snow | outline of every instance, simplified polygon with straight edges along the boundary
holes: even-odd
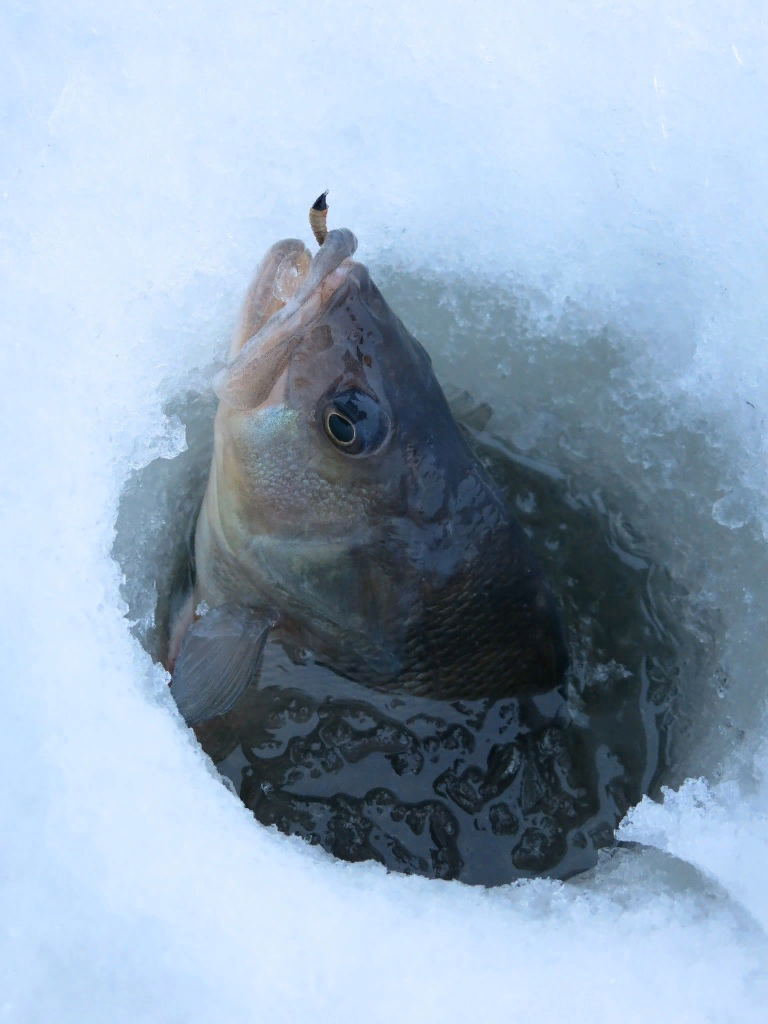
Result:
[[[91,3],[6,4],[0,19],[2,323],[2,615],[4,666],[0,1018],[11,1021],[426,1020],[508,1019],[762,1021],[766,1003],[768,790],[764,704],[768,502],[765,468],[768,29],[757,2],[539,3],[309,4]],[[677,581],[719,622],[720,663],[687,698],[692,727],[661,806],[645,799],[622,825],[621,836],[652,847],[626,850],[572,883],[535,881],[489,891],[392,875],[373,864],[348,865],[258,825],[219,780],[174,711],[163,675],[131,633],[112,546],[121,493],[133,469],[184,449],[183,425],[164,406],[221,359],[247,279],[267,246],[280,237],[308,233],[306,207],[328,186],[331,224],[353,228],[374,274],[398,282],[392,303],[429,345],[440,373],[492,404],[501,428],[526,452],[635,495],[637,522]]]

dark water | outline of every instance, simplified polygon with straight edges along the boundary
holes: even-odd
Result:
[[[484,429],[490,411],[456,392],[453,404],[487,467],[511,501],[563,603],[573,665],[561,691],[535,699],[448,703],[378,694],[313,664],[295,664],[277,643],[267,644],[261,682],[231,713],[196,729],[200,742],[260,822],[315,843],[344,860],[374,859],[394,870],[490,886],[537,875],[566,877],[594,865],[598,849],[613,843],[613,831],[627,809],[646,793],[654,794],[673,760],[674,741],[688,727],[677,703],[682,686],[699,672],[706,645],[676,625],[686,596],[653,561],[631,525],[631,494],[608,494],[543,463],[521,455]],[[157,460],[135,475],[127,487],[119,516],[115,554],[126,572],[125,594],[138,636],[156,659],[167,644],[170,592],[186,570],[185,537],[204,489],[210,455],[212,400],[192,392],[172,409],[186,424],[190,450],[172,461]]]

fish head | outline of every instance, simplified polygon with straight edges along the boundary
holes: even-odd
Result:
[[[243,338],[261,319],[247,300],[244,324],[230,354],[232,362],[216,379],[215,388],[221,400],[215,430],[228,490],[237,497],[237,515],[253,532],[288,538],[356,537],[391,515],[435,518],[451,483],[460,480],[473,460],[434,375],[430,357],[392,312],[364,266],[350,258],[356,242],[350,232],[331,232],[319,256],[328,248],[336,259],[311,261],[301,243],[287,241],[272,248],[253,285],[262,309],[267,295],[280,305],[254,336]]]
[[[454,418],[436,378],[429,355],[393,313],[363,265],[352,259],[357,240],[344,229],[330,233],[314,259],[297,239],[276,244],[265,257],[246,300],[242,323],[232,345],[229,364],[213,382],[220,402],[216,418],[213,466],[195,540],[199,596],[212,604],[237,603],[275,609],[281,630],[343,674],[378,684],[396,681],[415,692],[466,693],[468,687],[433,686],[436,674],[447,680],[460,649],[478,647],[478,622],[498,648],[511,628],[528,636],[527,647],[563,647],[559,619],[545,580],[524,534]],[[450,619],[453,648],[439,632]],[[557,669],[545,672],[548,687]]]

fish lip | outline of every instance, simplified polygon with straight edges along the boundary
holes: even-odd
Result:
[[[349,229],[343,228],[330,231],[318,252],[313,259],[306,276],[296,292],[292,301],[298,309],[320,288],[327,282],[331,284],[330,294],[336,289],[346,275],[346,271],[338,272],[344,264],[349,263],[357,248],[357,238]]]

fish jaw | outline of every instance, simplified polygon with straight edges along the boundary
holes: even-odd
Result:
[[[345,277],[346,271],[342,265],[355,251],[358,241],[348,229],[330,231],[322,247],[308,265],[308,253],[296,239],[274,245],[260,266],[256,279],[248,294],[240,326],[230,350],[230,363],[214,377],[214,389],[219,399],[233,408],[243,410],[253,408],[263,403],[293,354],[297,339],[306,333]],[[249,332],[258,328],[249,338]]]
[[[308,276],[312,261],[311,253],[299,239],[285,239],[272,245],[260,263],[243,302],[238,324],[230,345],[228,359],[230,363],[234,361],[245,344],[260,332],[270,319],[292,300]]]

